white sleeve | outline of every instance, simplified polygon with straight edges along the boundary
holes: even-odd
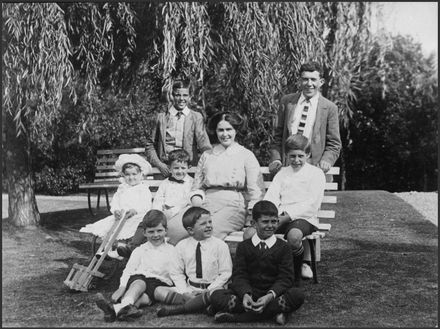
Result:
[[[111,209],[110,210],[113,215],[116,210],[121,210],[121,206],[120,201],[121,203],[120,197],[122,189],[120,185],[115,193],[112,198],[110,205],[111,205]]]
[[[208,286],[207,290],[213,290],[217,288],[221,288],[225,286],[232,274],[232,261],[228,245],[223,241],[219,241],[217,263],[218,261],[218,275],[212,283]]]
[[[140,191],[140,199],[136,206],[135,210],[136,210],[138,214],[144,214],[151,209],[152,203],[152,196],[147,183],[142,183],[142,187]]]
[[[138,247],[136,248],[135,248],[130,257],[122,274],[120,280],[120,287],[124,286],[125,288],[127,284],[130,277],[137,269],[140,263],[140,258],[141,260],[142,253],[141,249]]]
[[[191,199],[194,195],[200,195],[202,199],[203,201],[205,197],[205,193],[203,187],[204,178],[203,169],[205,165],[206,160],[208,156],[207,151],[205,151],[199,159],[192,186],[189,196],[190,201]]]
[[[165,203],[165,195],[166,187],[168,184],[168,180],[164,180],[159,186],[154,198],[152,206],[152,209],[156,209],[162,211],[163,211],[163,207]]]
[[[323,199],[325,187],[325,176],[321,169],[318,173],[318,171],[309,176],[310,181],[310,185],[309,196],[306,200],[290,205],[285,205],[285,210],[289,215],[291,219],[302,218],[309,218],[316,217],[322,201]]]
[[[264,185],[263,181],[263,177],[261,173],[261,169],[258,161],[254,154],[250,151],[247,157],[246,157],[244,165],[245,165],[246,185],[246,189],[250,199],[249,203],[248,208],[253,208],[253,206],[257,201],[261,200],[264,194],[262,187]]]
[[[175,249],[173,265],[170,272],[170,276],[176,288],[179,293],[184,293],[190,291],[186,281],[185,269],[185,265],[182,253],[184,249],[182,244],[178,243],[175,247]]]
[[[273,180],[269,186],[269,187],[263,199],[271,202],[276,206],[279,211],[279,215],[281,212],[280,207],[281,203],[280,192],[281,188],[281,184],[283,176],[281,171],[274,176]]]

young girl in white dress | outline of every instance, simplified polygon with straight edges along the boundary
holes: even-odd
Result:
[[[121,154],[115,164],[115,168],[121,175],[121,183],[118,188],[111,201],[111,215],[94,223],[87,225],[80,229],[80,232],[93,234],[102,238],[109,232],[115,221],[120,220],[124,209],[127,213],[128,217],[117,238],[119,240],[124,240],[132,237],[147,211],[151,209],[152,203],[152,196],[147,183],[142,180],[143,176],[148,174],[152,169],[150,164],[142,157],[136,154]]]

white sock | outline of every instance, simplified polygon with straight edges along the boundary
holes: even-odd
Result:
[[[123,299],[120,304],[115,304],[113,305],[115,312],[116,316],[122,308],[130,304],[133,304],[127,299]]]

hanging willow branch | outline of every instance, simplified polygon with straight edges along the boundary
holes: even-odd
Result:
[[[71,95],[75,95],[71,85],[73,77],[73,67],[69,60],[70,52],[70,44],[64,19],[64,13],[57,4],[14,3],[2,4],[4,25],[3,43],[4,47],[3,66],[3,105],[6,111],[13,116],[18,136],[22,134],[29,134],[34,141],[45,138],[50,141],[52,137],[50,123],[55,121],[58,116],[58,108],[63,95],[63,88],[69,88]]]

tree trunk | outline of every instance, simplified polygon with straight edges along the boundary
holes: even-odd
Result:
[[[34,190],[34,184],[31,167],[30,144],[29,137],[22,134],[18,138],[15,129],[15,124],[10,114],[6,112],[4,127],[6,131],[6,172],[8,184],[9,207],[8,210],[9,221],[16,226],[34,226],[39,224],[40,220],[40,215],[38,211]]]

